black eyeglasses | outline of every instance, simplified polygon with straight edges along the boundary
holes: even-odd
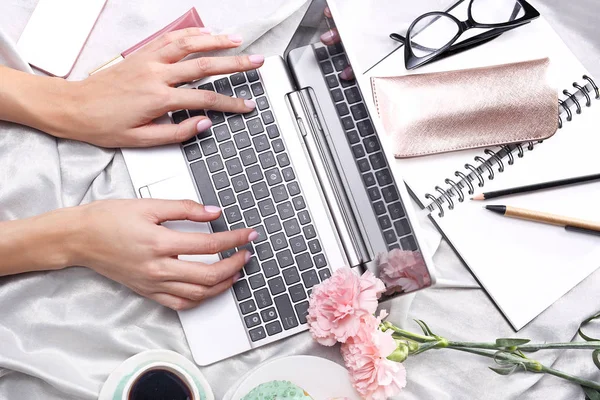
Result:
[[[488,42],[505,32],[528,23],[540,16],[539,12],[525,0],[470,0],[468,7],[468,20],[460,21],[455,17],[447,12],[432,12],[421,15],[408,28],[406,38],[396,33],[392,33],[389,37],[405,44],[405,64],[407,69],[414,69],[434,60],[438,60]],[[493,29],[456,43],[464,33],[473,28]]]

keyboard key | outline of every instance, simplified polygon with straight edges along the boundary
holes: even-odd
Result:
[[[331,277],[331,273],[330,273],[329,269],[322,269],[318,272],[321,282],[322,282]]]
[[[271,297],[267,288],[264,288],[254,292],[254,296],[259,309],[262,309],[266,307],[271,306],[273,303]]]
[[[288,155],[286,154],[287,153],[277,154],[277,158],[279,166],[282,167],[282,168],[287,166],[290,165],[290,161]]]
[[[269,138],[273,139],[277,137],[279,137],[279,131],[277,126],[275,125],[270,125],[268,126],[267,127],[267,133],[269,137]]]
[[[297,269],[295,267],[291,267],[284,270],[283,270],[282,274],[285,281],[287,285],[291,285],[300,282],[300,276]]]
[[[274,320],[277,316],[276,312],[274,307],[273,307],[260,311],[262,320],[265,322],[268,322]]]
[[[207,168],[203,160],[190,164],[191,171],[203,203],[216,205],[218,202],[217,196],[210,181],[210,176]],[[222,216],[211,222],[212,232],[220,232],[227,231],[227,227]]]
[[[375,173],[375,176],[379,185],[382,186],[388,185],[393,183],[393,181],[389,170],[385,169],[386,170],[382,170]]]
[[[224,259],[231,257],[234,253],[235,255],[236,250],[237,249],[234,248],[221,252],[221,258]]]
[[[309,307],[309,303],[310,302],[306,301],[295,305],[295,309],[299,319],[301,325],[302,324],[306,324],[307,322],[306,315],[307,317]]]
[[[217,93],[219,93],[228,96],[233,96],[233,91],[229,82],[229,79],[226,77],[214,81],[214,85]]]
[[[309,254],[308,253],[304,253],[297,256],[296,256],[295,260],[298,267],[300,271],[303,271],[313,267],[313,263]]]
[[[242,172],[243,168],[240,159],[236,157],[232,159],[225,162],[225,165],[227,169],[229,175],[235,175]]]
[[[251,135],[256,135],[256,134],[264,132],[263,124],[262,123],[260,119],[261,118],[255,118],[248,121],[247,122],[248,128]]]
[[[275,213],[275,207],[272,200],[270,199],[261,200],[258,204],[260,212],[263,217],[266,217]],[[272,233],[268,228],[269,233]]]
[[[245,75],[241,72],[239,73],[238,73],[231,75],[230,80],[231,78],[231,83],[235,86],[239,85],[246,82],[246,80]]]
[[[230,189],[225,189],[227,190],[220,191],[219,194],[219,198],[223,207],[228,206],[234,203],[235,203],[235,198],[232,190]]]
[[[252,312],[256,311],[256,305],[254,301],[255,300],[250,299],[242,303],[240,303],[240,309],[243,315],[244,314],[248,314]]]
[[[260,324],[260,322],[261,322],[258,314],[256,313],[244,317],[244,320],[247,328],[251,328]]]
[[[258,115],[258,112],[256,108],[255,107],[252,111],[243,114],[244,119],[247,119],[255,117]]]
[[[266,135],[263,135],[265,134],[254,137],[252,140],[254,144],[254,146],[257,152],[261,152],[269,149],[270,147],[269,141]]]
[[[403,250],[409,250],[414,251],[418,249],[418,247],[414,238],[411,234],[410,236],[407,236],[400,239],[400,243],[402,247]]]
[[[284,234],[282,233],[278,233],[272,236],[271,236],[270,240],[272,244],[275,251],[278,251],[287,247],[288,243],[286,238]]]
[[[287,294],[284,294],[275,298],[275,304],[282,323],[285,330],[287,330],[298,326],[298,322],[297,320],[289,298]]]
[[[174,112],[173,112],[171,116],[174,124],[178,124],[189,118],[189,116],[186,110],[182,110]]]
[[[355,158],[361,158],[365,156],[365,153],[363,147],[359,144],[352,146],[352,150]]]
[[[311,219],[309,214],[307,210],[298,213],[298,218],[300,222],[300,224],[304,225],[311,222]]]
[[[251,275],[256,273],[260,271],[260,267],[258,261],[255,257],[251,257],[251,259],[245,264],[244,269],[247,275]]]
[[[300,235],[290,239],[289,243],[293,253],[297,254],[306,250],[306,244],[303,237]]]
[[[248,278],[249,283],[251,288],[253,289],[257,289],[266,285],[266,283],[262,274],[257,274]],[[260,303],[259,306],[260,308]]]
[[[201,140],[212,136],[212,131],[211,129],[207,129],[207,130],[200,132],[197,136],[198,140]]]
[[[277,206],[278,213],[281,219],[284,220],[290,218],[294,216],[294,212],[292,206],[292,204],[288,201],[278,205]]]
[[[234,223],[238,222],[242,220],[242,215],[240,210],[238,206],[236,205],[232,205],[234,206],[229,207],[224,210],[224,214],[227,221],[230,225]]]
[[[252,95],[248,86],[249,85],[244,85],[235,88],[236,97],[245,99],[249,100],[252,99]]]
[[[386,213],[386,211],[385,204],[381,201],[379,201],[375,203],[374,202],[373,207],[376,214],[377,215],[381,215]]]
[[[393,186],[384,187],[381,191],[384,198],[387,203],[398,200],[399,198],[396,188]]]
[[[264,96],[263,96],[256,99],[257,108],[262,111],[268,108],[269,108],[269,104],[267,98]]]
[[[223,163],[220,156],[218,154],[207,159],[207,164],[209,169],[211,173],[217,172],[223,169],[224,168]]]
[[[292,182],[287,185],[288,191],[291,196],[294,196],[300,193],[300,189],[299,186],[297,182]],[[284,177],[286,176],[285,173],[285,169],[284,172]]]
[[[343,47],[341,43],[336,43],[336,44],[328,46],[327,47],[328,50],[330,55],[333,56],[337,54],[341,53],[344,51]]]
[[[287,249],[285,250],[280,252],[276,254],[278,264],[281,268],[285,268],[293,264],[294,263],[291,252]]]
[[[365,158],[365,159],[358,160],[357,163],[358,166],[360,171],[363,172],[369,171],[370,169],[369,161]]]
[[[390,218],[386,215],[379,217],[378,220],[380,226],[382,230],[386,230],[392,227],[392,224]]]
[[[321,61],[327,59],[329,56],[325,47],[320,47],[315,49],[315,54],[316,52],[317,59]]]
[[[271,189],[271,191],[273,198],[275,202],[280,202],[288,199],[288,195],[284,185],[278,185]]]
[[[234,292],[238,301],[242,301],[247,299],[251,297],[251,292],[248,284],[246,280],[238,280],[233,286]]]
[[[254,229],[258,234],[257,240],[256,238],[254,241],[254,243],[260,243],[266,240],[267,239],[266,232],[264,226],[260,225],[261,226],[254,227]]]
[[[365,139],[364,139],[363,143],[367,153],[372,153],[380,150],[380,146],[378,140],[374,137],[376,136],[372,136]]]
[[[270,278],[279,274],[279,269],[275,260],[270,260],[263,263],[262,262],[262,266],[263,272],[266,278]]]
[[[376,182],[375,178],[373,174],[369,172],[370,173],[363,174],[362,179],[363,177],[363,181],[366,187],[368,187],[372,186],[376,184]]]
[[[282,332],[282,328],[280,323],[277,321],[275,321],[265,325],[266,329],[268,335],[271,336]]]
[[[328,86],[330,89],[339,86],[338,81],[335,75],[330,75],[326,76],[326,82]]]
[[[313,226],[314,225],[308,225],[303,228],[303,232],[306,239],[311,239],[315,237],[316,237],[316,232]]]
[[[262,169],[258,165],[254,165],[250,167],[249,167],[246,171],[247,176],[250,183],[254,183],[259,181],[263,179]]]
[[[289,292],[291,297],[292,302],[296,303],[297,302],[303,300],[307,298],[306,293],[304,288],[300,283],[289,288]]]
[[[277,139],[272,142],[273,151],[274,149],[275,153],[278,153],[285,150],[283,142],[281,139]]]
[[[267,183],[271,186],[278,184],[282,182],[282,178],[280,173],[278,169],[274,168],[269,170],[265,171],[265,175],[266,177]]]
[[[278,294],[282,293],[286,291],[286,287],[281,277],[277,277],[268,281],[268,285],[270,290],[273,295],[274,296]]]
[[[394,222],[394,227],[399,237],[400,236],[404,236],[410,233],[411,233],[410,225],[409,224],[407,219],[403,218],[399,220]]]
[[[345,116],[349,114],[350,112],[347,105],[344,103],[337,103],[336,105],[337,113],[341,116]]]
[[[220,151],[223,156],[224,159],[227,159],[237,155],[237,152],[233,142],[232,141],[228,141],[224,143],[222,143],[219,147]]]
[[[217,153],[217,148],[216,143],[214,139],[210,138],[210,139],[202,141],[201,144],[202,150],[205,156],[208,156]]]
[[[261,221],[258,211],[255,209],[251,209],[243,213],[244,217],[244,221],[246,222],[247,226],[251,227],[260,223]]]
[[[243,175],[238,175],[231,178],[231,182],[234,190],[237,193],[241,192],[248,189],[249,188],[247,178]]]
[[[294,218],[283,222],[284,231],[285,231],[287,236],[292,236],[297,234],[300,233],[300,227],[296,218]]]
[[[335,102],[339,102],[344,100],[344,97],[342,92],[341,89],[337,88],[332,90],[331,89],[331,94],[334,101]]]
[[[256,246],[256,253],[261,261],[263,261],[272,257],[273,257],[273,253],[270,244],[267,242]]]
[[[288,182],[295,179],[295,175],[292,168],[290,167],[289,167],[282,170],[284,180],[287,182]]]
[[[333,66],[331,62],[327,60],[320,63],[321,71],[322,69],[323,74],[326,75],[330,74],[334,72],[334,70]]]
[[[391,230],[388,230],[383,232],[384,238],[387,244],[389,244],[393,243],[397,241],[397,239],[396,235],[394,231],[390,229]]]
[[[230,230],[245,229],[246,227],[246,225],[242,222],[234,224],[230,228]]]
[[[351,108],[350,108],[354,119],[356,120],[360,120],[368,117],[368,114],[366,109],[363,103],[362,103],[351,106]]]
[[[246,75],[248,79],[249,82],[253,82],[259,79],[259,76],[257,71],[255,70],[249,70],[251,71],[246,71]]]
[[[245,129],[245,125],[242,116],[238,115],[229,118],[227,122],[231,130],[231,132],[235,133]]]
[[[259,327],[249,331],[250,337],[253,342],[255,342],[263,339],[267,336],[263,327]]]
[[[214,87],[212,83],[213,82],[208,82],[208,83],[198,86],[197,89],[202,90],[215,91]]]
[[[342,118],[342,123],[344,127],[345,130],[351,130],[355,128],[354,122],[350,116]]]
[[[343,89],[351,86],[355,86],[356,84],[356,80],[354,79],[349,80],[341,78],[341,74],[342,73],[338,74],[338,79],[339,79]]]
[[[218,190],[224,189],[230,185],[230,183],[226,173],[224,172],[220,172],[214,175],[213,174],[213,179],[215,187]],[[204,198],[203,201],[205,201]]]
[[[225,117],[223,113],[218,111],[208,110],[207,115],[214,125],[217,125],[225,121]]]
[[[244,250],[248,251],[251,255],[253,255],[255,254],[254,247],[252,243],[248,243],[246,244],[241,246],[237,249],[241,251]]]
[[[302,210],[307,207],[306,206],[304,200],[302,196],[298,196],[292,199],[292,200],[295,210],[298,211]]]
[[[260,114],[264,124],[267,125],[271,124],[274,122],[274,118],[272,112],[270,111],[266,111]]]
[[[362,121],[357,122],[357,127],[361,135],[361,136],[365,137],[370,135],[374,133],[374,129],[370,120],[367,119]]]
[[[340,72],[345,69],[348,65],[348,61],[345,55],[341,54],[332,58],[333,63],[336,71]]]
[[[220,142],[230,139],[231,136],[228,128],[227,125],[221,125],[219,126],[218,126],[213,129],[216,140]]]
[[[359,142],[360,140],[360,138],[356,130],[352,130],[347,132],[346,133],[347,137],[350,144],[355,144]]]
[[[361,99],[360,93],[357,87],[353,87],[351,88],[345,89],[344,92],[345,97],[349,104],[353,104],[358,102],[362,100]]]
[[[252,84],[251,87],[252,92],[256,98],[257,97],[260,96],[264,94],[264,90],[261,83],[259,82]]]
[[[376,187],[369,187],[367,191],[370,199],[371,201],[375,201],[380,199],[381,198],[381,194],[378,188]]]
[[[252,148],[250,148],[244,150],[240,152],[241,159],[244,166],[248,166],[257,162],[256,154]]]
[[[194,143],[192,145],[184,147],[184,151],[187,159],[188,161],[192,161],[196,160],[201,157],[200,149],[198,145]]]
[[[277,232],[281,230],[281,225],[277,216],[273,216],[266,219],[264,220],[267,232],[270,234]]]
[[[322,268],[326,266],[327,264],[325,257],[323,254],[318,254],[313,257],[314,264],[315,263],[316,268]]]
[[[252,185],[252,191],[254,195],[257,200],[263,199],[269,195],[269,192],[265,183],[263,182],[259,182],[259,183]]]
[[[322,251],[319,241],[316,239],[315,239],[308,242],[308,246],[312,254],[318,253]]]
[[[251,145],[250,139],[248,133],[244,131],[238,134],[234,135],[234,140],[236,145],[239,150],[243,149]]]
[[[273,153],[274,152],[268,151],[267,152],[261,153],[259,156],[259,160],[261,165],[263,169],[266,169],[272,167],[276,165],[275,157]]]
[[[371,165],[374,170],[380,169],[386,166],[385,159],[382,153],[380,151],[379,153],[373,154],[369,156],[369,158]]]

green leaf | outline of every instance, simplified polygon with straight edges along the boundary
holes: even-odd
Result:
[[[584,334],[581,329],[590,322],[598,318],[600,318],[600,313],[598,313],[594,315],[583,321],[580,325],[578,331],[578,333],[584,340],[589,341],[596,341],[600,339],[593,338]]]
[[[426,342],[428,343],[421,344],[419,345],[419,349],[412,354],[416,355],[419,354],[428,350],[432,348],[434,348],[440,343],[436,342]]]
[[[585,386],[581,386],[586,396],[586,399],[593,400],[600,400],[600,391]]]
[[[434,336],[434,335],[425,322],[421,320],[415,320],[416,323],[420,326],[423,331],[425,335],[430,336]]]
[[[599,359],[600,353],[600,349],[597,349],[593,351],[592,355],[593,361],[597,368],[600,369],[600,357]]]
[[[502,375],[506,376],[511,374],[516,370],[517,366],[518,365],[514,365],[511,367],[487,367],[490,369],[500,375]]]
[[[500,339],[496,339],[496,345],[503,347],[510,347],[522,345],[530,342],[530,340],[529,339],[509,338],[498,338]]]

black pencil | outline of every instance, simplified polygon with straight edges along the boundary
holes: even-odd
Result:
[[[571,178],[546,182],[511,188],[495,191],[479,194],[472,197],[471,200],[485,200],[502,196],[534,191],[556,187],[580,183],[596,180],[600,179],[600,174],[595,174],[584,176]]]

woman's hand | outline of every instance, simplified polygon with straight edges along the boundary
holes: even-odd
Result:
[[[230,288],[239,277],[239,272],[250,258],[250,253],[244,250],[214,264],[179,260],[176,255],[213,254],[244,245],[257,238],[258,234],[250,228],[211,234],[178,232],[159,225],[164,222],[174,220],[187,220],[199,222],[212,221],[221,215],[220,209],[213,206],[204,206],[189,200],[178,201],[147,199],[135,200],[105,200],[69,209],[57,210],[66,216],[62,223],[76,225],[77,234],[71,236],[69,264],[86,266],[111,279],[126,285],[134,291],[159,303],[176,310],[193,307],[205,299],[216,295]],[[71,212],[67,218],[65,212]]]

